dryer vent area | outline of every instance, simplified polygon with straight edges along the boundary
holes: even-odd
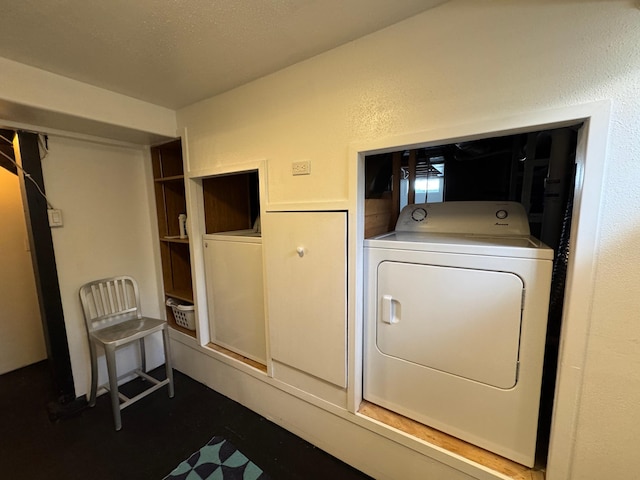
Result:
[[[562,227],[566,222],[567,206],[572,194],[575,181],[575,156],[578,132],[581,125],[569,127],[409,149],[367,156],[365,163],[365,238],[393,231],[400,211],[406,204],[454,201],[516,201],[523,204],[528,213],[531,233],[555,250],[559,245]]]
[[[581,124],[571,126],[469,140],[452,143],[430,144],[369,155],[365,157],[364,218],[364,238],[370,238],[394,231],[401,209],[408,204],[463,201],[509,201],[521,203],[526,211],[531,234],[553,249],[554,257],[539,420],[537,467],[545,466],[552,412],[567,262],[570,254],[570,232],[576,176],[576,153]],[[370,403],[362,407],[370,409]]]

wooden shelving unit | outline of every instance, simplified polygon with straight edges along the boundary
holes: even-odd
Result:
[[[189,238],[181,239],[178,219],[179,215],[187,213],[183,167],[181,139],[151,148],[151,152],[161,253],[165,299],[172,298],[182,302],[193,304],[193,294]],[[171,308],[167,306],[167,318],[170,325],[176,329],[195,337],[196,331],[184,328],[177,324]]]

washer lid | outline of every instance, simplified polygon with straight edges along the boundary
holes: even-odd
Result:
[[[523,206],[516,202],[470,201],[472,202],[452,202],[413,204],[405,206],[400,213],[396,226],[396,232],[453,233],[459,233],[496,236],[529,236],[530,232],[527,214]]]

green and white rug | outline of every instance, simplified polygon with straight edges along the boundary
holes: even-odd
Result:
[[[164,480],[269,480],[269,477],[234,446],[222,437],[216,436],[203,447],[177,466]]]

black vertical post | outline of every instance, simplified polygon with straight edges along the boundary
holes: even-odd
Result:
[[[66,404],[75,401],[75,391],[58,278],[51,232],[48,219],[47,202],[34,183],[26,177],[24,172],[20,171],[25,209],[27,214],[27,223],[37,287],[48,359],[54,382],[55,393],[59,404]],[[45,192],[37,134],[19,131],[18,135],[20,151],[21,166],[39,186]]]

